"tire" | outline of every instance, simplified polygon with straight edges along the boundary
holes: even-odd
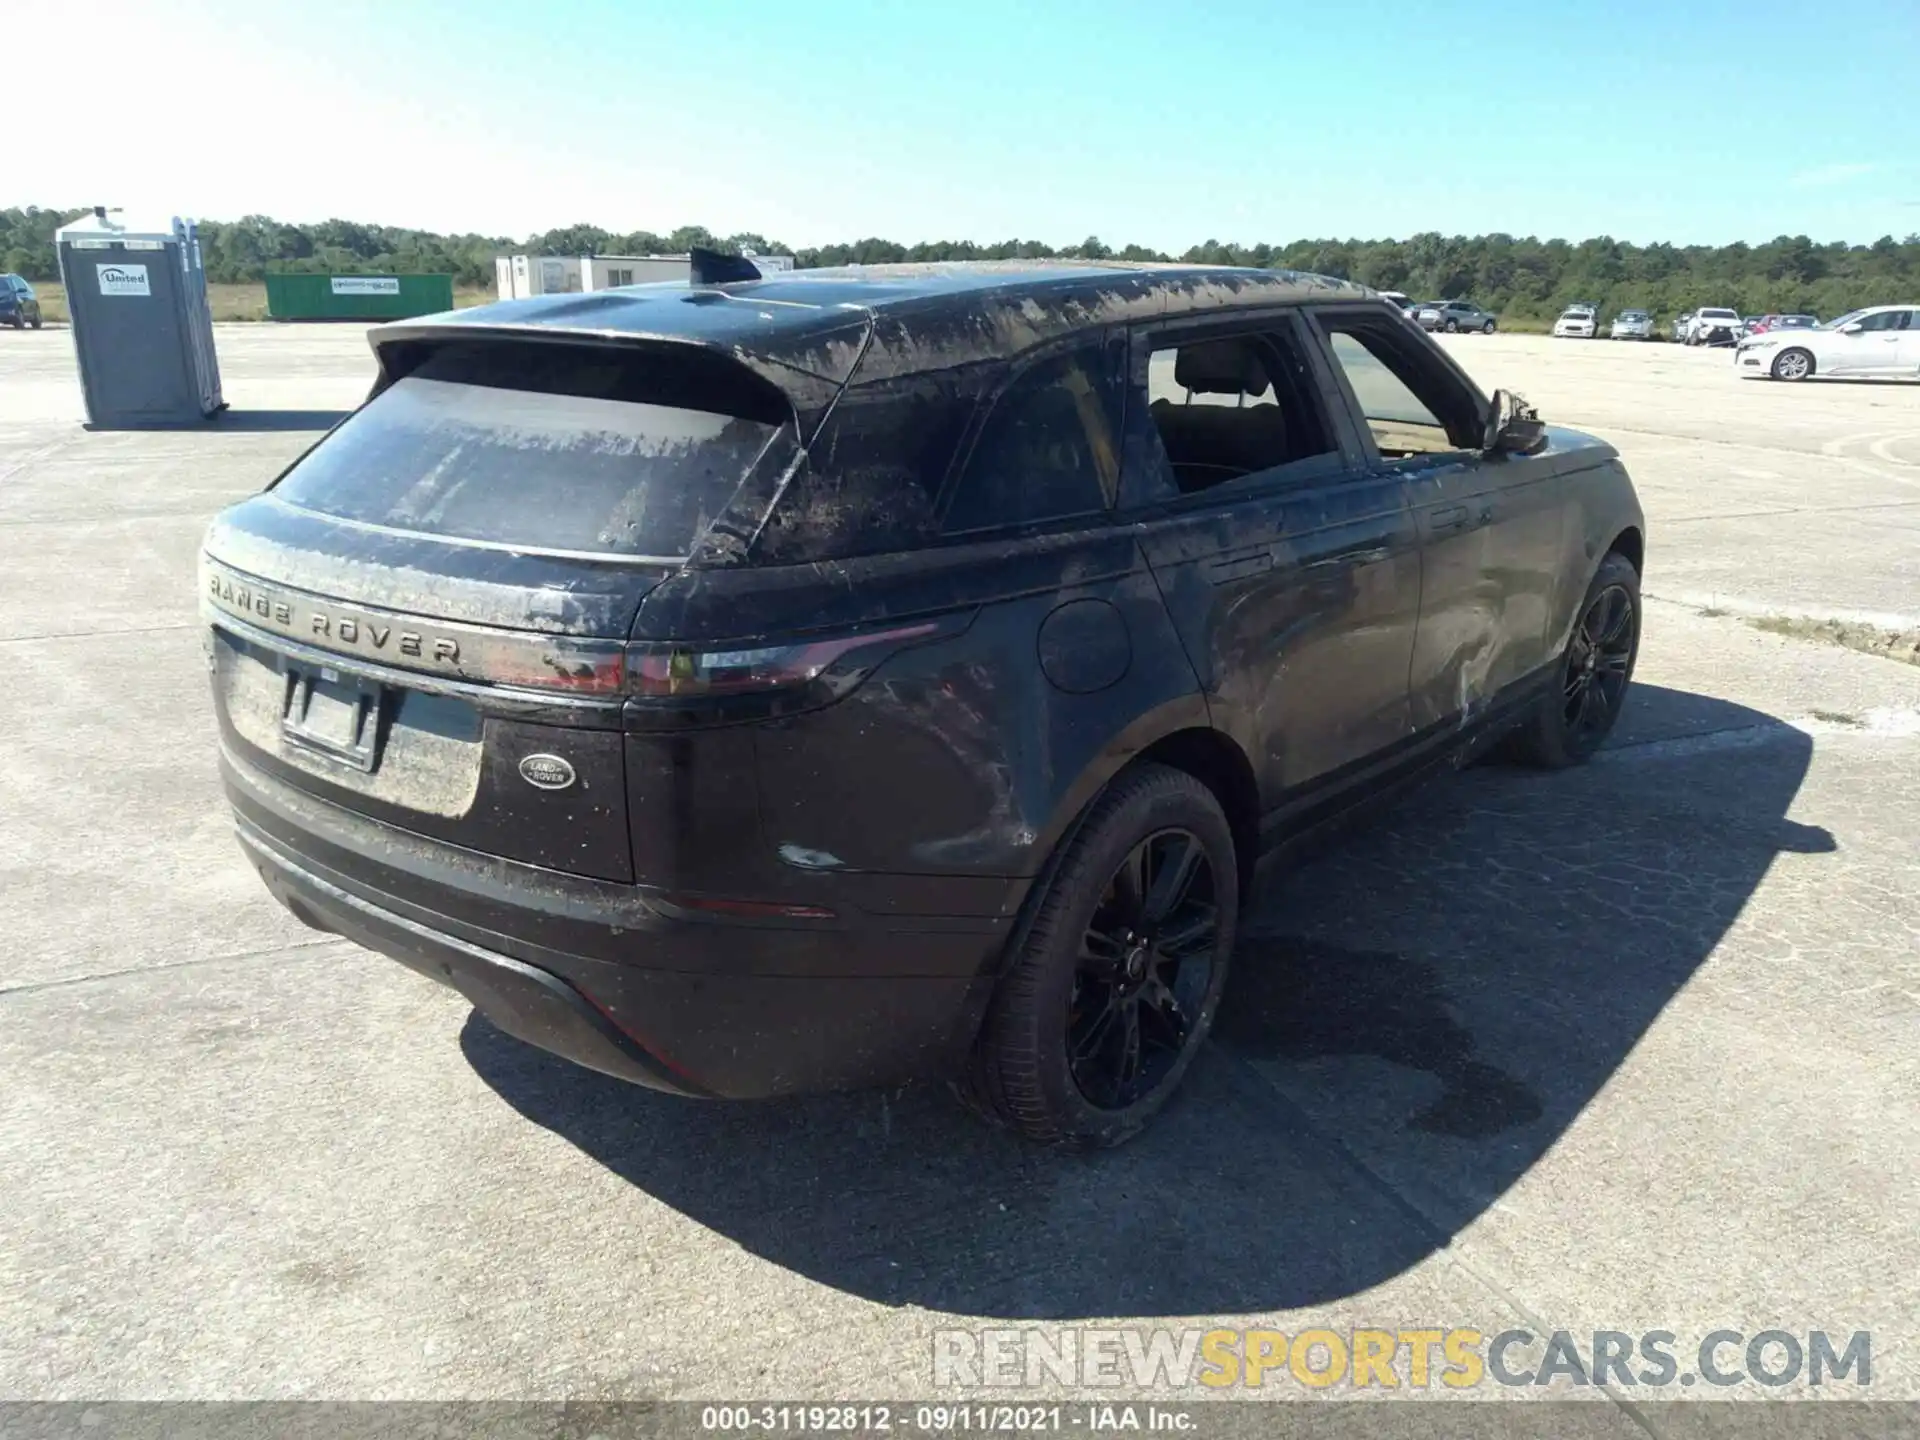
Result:
[[[1773,379],[1785,381],[1799,381],[1811,377],[1815,371],[1815,361],[1811,353],[1800,347],[1793,347],[1783,351],[1775,357],[1768,371]]]
[[[1489,319],[1482,328],[1484,334],[1491,335],[1495,333],[1496,326],[1494,321]]]
[[[1583,598],[1553,683],[1534,715],[1513,735],[1508,752],[1520,761],[1540,768],[1559,769],[1585,762],[1599,748],[1615,725],[1628,696],[1641,632],[1640,576],[1629,561],[1617,552],[1608,552]],[[1603,713],[1588,708],[1597,700],[1606,704]],[[1624,613],[1616,608],[1624,597]]]
[[[31,328],[37,331],[41,329],[43,325],[43,319],[40,317],[35,317],[31,322]]]
[[[1008,965],[988,1008],[960,1093],[976,1111],[1038,1143],[1079,1148],[1115,1146],[1144,1129],[1175,1091],[1210,1029],[1231,958],[1237,922],[1238,866],[1231,829],[1214,793],[1187,772],[1145,762],[1122,773],[1099,798],[1051,867],[1024,926],[1016,930]],[[1149,899],[1186,864],[1186,882],[1165,917],[1140,923],[1140,907],[1128,902],[1137,894]]]
[[[1446,333],[1458,333],[1459,327],[1456,321],[1450,319],[1445,322],[1444,329]]]

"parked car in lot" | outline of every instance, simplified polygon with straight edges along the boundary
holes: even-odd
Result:
[[[1768,317],[1764,315],[1741,316],[1739,331],[1739,336],[1749,335],[1755,332],[1756,327],[1764,324]]]
[[[1416,322],[1424,329],[1450,333],[1469,331],[1491,334],[1496,330],[1496,316],[1465,300],[1448,300],[1421,306],[1415,313]]]
[[[1766,333],[1781,329],[1810,328],[1819,324],[1818,318],[1812,315],[1798,314],[1785,315],[1779,314],[1770,314],[1760,318],[1759,322],[1748,331],[1749,335]]]
[[[1623,310],[1615,316],[1610,328],[1610,337],[1616,339],[1649,340],[1653,335],[1653,319],[1647,310]]]
[[[1377,292],[1380,297],[1403,311],[1409,310],[1413,304],[1409,297],[1403,292],[1387,290]]]
[[[1736,372],[1745,378],[1767,378],[1795,381],[1817,376],[1875,376],[1920,379],[1920,306],[1890,305],[1857,310],[1824,325],[1775,327],[1740,342],[1735,352]]]
[[[0,274],[0,324],[9,325],[16,329],[26,328],[41,329],[43,322],[42,310],[35,291],[28,281],[16,273]]]
[[[1737,312],[1729,308],[1705,307],[1694,312],[1684,336],[1685,343],[1692,346],[1707,345],[1731,345],[1737,341],[1741,319]]]
[[[1685,312],[1676,317],[1670,332],[1670,339],[1675,342],[1684,342],[1690,329],[1694,316],[1694,312]]]
[[[1641,507],[1615,449],[1478,387],[1446,353],[1359,285],[1284,272],[1082,264],[823,269],[760,279],[747,261],[695,253],[692,281],[512,302],[374,329],[378,376],[369,399],[264,491],[225,510],[206,533],[200,575],[222,776],[244,853],[291,912],[457,989],[499,1029],[588,1067],[680,1095],[745,1098],[950,1075],[979,1109],[1041,1142],[1112,1144],[1143,1126],[1178,1084],[1214,1019],[1255,870],[1297,854],[1354,805],[1504,741],[1548,768],[1584,761],[1621,714],[1640,638]]]
[[[1597,335],[1598,323],[1596,307],[1581,304],[1567,307],[1555,321],[1552,332],[1553,336],[1561,338],[1593,338]]]

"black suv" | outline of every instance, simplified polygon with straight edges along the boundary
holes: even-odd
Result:
[[[246,854],[292,912],[456,988],[500,1029],[592,1068],[679,1094],[741,1098],[947,1075],[980,1108],[1040,1140],[1111,1144],[1143,1125],[1176,1086],[1212,1021],[1257,863],[1290,856],[1357,803],[1507,739],[1547,766],[1584,759],[1619,714],[1639,640],[1642,513],[1614,450],[1480,392],[1433,342],[1367,289],[1306,275],[1193,267],[894,267],[758,276],[698,255],[693,281],[512,302],[378,328],[371,398],[261,494],[227,509],[208,532],[201,575],[224,778]]]
[[[15,273],[0,274],[0,323],[20,329],[30,326],[36,330],[42,328],[43,320],[40,304],[32,287],[27,280]]]

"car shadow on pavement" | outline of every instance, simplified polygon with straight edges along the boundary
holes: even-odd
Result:
[[[1041,1151],[971,1120],[938,1086],[752,1105],[682,1102],[572,1067],[469,1017],[462,1048],[478,1075],[522,1115],[561,1136],[629,1183],[766,1260],[870,1301],[972,1315],[1036,1319],[1255,1312],[1325,1304],[1376,1286],[1429,1257],[1522,1177],[1578,1118],[1731,926],[1779,853],[1832,851],[1832,836],[1786,818],[1811,756],[1811,738],[1761,713],[1712,698],[1638,685],[1614,747],[1587,767],[1548,776],[1489,764],[1443,779],[1269,888],[1251,915],[1212,1044],[1156,1126],[1120,1150],[1080,1155]],[[1695,1097],[1667,1097],[1655,1108],[1682,1114]]]
[[[346,418],[350,411],[326,409],[228,409],[209,420],[209,428],[221,431],[244,432],[287,432],[302,431],[325,432]]]

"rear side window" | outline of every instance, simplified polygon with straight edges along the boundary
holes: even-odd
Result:
[[[935,538],[937,502],[960,440],[973,414],[987,367],[973,366],[940,371],[916,371],[863,383],[859,374],[840,397],[819,432],[808,440],[807,461],[778,499],[757,542],[756,554],[769,563],[784,564],[914,550]],[[874,365],[871,351],[864,366]]]
[[[1118,478],[1118,449],[1113,418],[1114,394],[1105,350],[1091,345],[1042,362],[1021,374],[995,404],[974,446],[958,490],[948,509],[945,526],[948,533],[1038,522],[1101,512],[1110,504]]]
[[[286,502],[341,519],[456,539],[538,548],[666,557],[684,556],[782,434],[792,434],[776,394],[738,366],[704,357],[503,344],[455,346],[432,354],[348,419],[280,481],[274,493]]]

